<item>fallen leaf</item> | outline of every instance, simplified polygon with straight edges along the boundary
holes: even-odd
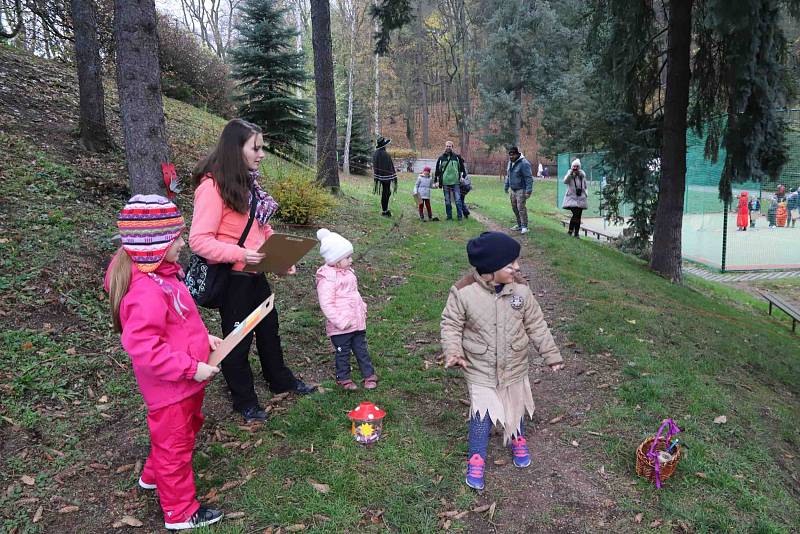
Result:
[[[461,404],[462,404],[466,406],[471,406],[471,401],[466,399],[459,399]]]
[[[119,522],[124,525],[136,528],[143,526],[143,522],[131,516],[125,515]]]
[[[74,505],[67,505],[69,506],[65,506],[58,510],[58,513],[63,514],[75,512],[79,510],[79,507]]]
[[[75,348],[73,347],[69,347],[71,348],[66,349],[65,353],[72,356],[76,355],[77,352]]]
[[[469,512],[468,510],[465,510],[456,515],[453,519],[459,519],[459,520],[466,516]]]
[[[493,517],[495,513],[496,509],[496,502],[493,502],[490,506],[488,511],[488,515],[489,521],[493,520]]]
[[[234,481],[230,481],[225,483],[218,491],[223,492],[237,487],[241,485],[243,483],[240,481],[236,480]]]
[[[235,512],[231,513],[226,513],[225,515],[225,519],[237,519],[245,517],[246,514],[243,512]]]
[[[549,424],[555,424],[559,422],[564,419],[564,414],[557,416],[549,420]]]
[[[631,324],[635,324],[634,325],[636,324],[636,320],[632,320],[626,319],[626,323],[627,322]]]
[[[34,515],[32,521],[34,524],[40,521],[42,517],[43,513],[43,507],[39,506]]]
[[[699,478],[703,479],[707,479],[708,478],[706,474],[703,472],[696,472],[693,474]]]
[[[274,435],[285,439],[286,438],[286,434],[280,431],[276,430],[274,430],[273,433]]]
[[[317,513],[312,516],[317,520],[321,522],[326,522],[330,521],[330,517],[326,516],[322,514]]]
[[[22,351],[23,350],[31,350],[33,347],[33,343],[28,341],[21,344]]]
[[[483,513],[489,510],[490,506],[489,504],[485,504],[487,505],[483,505],[473,508],[471,511],[475,513]]]
[[[727,422],[727,418],[725,415],[721,415],[715,418],[714,417],[713,423],[716,424],[724,424]]]
[[[589,435],[598,436],[603,436],[603,434],[598,432],[591,431],[587,431],[587,432]]]
[[[90,462],[89,467],[95,470],[108,470],[109,466],[105,464],[97,463],[91,463]]]
[[[143,465],[142,461],[138,459],[134,467],[134,473],[138,474],[139,473],[141,472]]]
[[[16,505],[18,506],[22,506],[30,504],[36,503],[40,500],[39,499],[35,497],[32,497],[28,498],[24,498],[17,501],[16,500]]]
[[[451,518],[461,513],[460,511],[456,510],[451,510],[453,511],[448,511],[442,512],[438,514],[438,517],[445,518]]]
[[[596,370],[589,370],[584,374],[587,376],[591,376],[598,373],[597,372]]]
[[[656,528],[662,525],[662,520],[658,519],[657,519],[652,522],[651,522],[649,526],[652,528]]]
[[[494,460],[493,464],[500,466],[504,465],[508,462],[504,459],[501,458]]]
[[[598,473],[604,476],[605,476],[606,472],[605,471],[604,465],[601,465],[600,470],[599,468]]]
[[[445,531],[449,530],[452,523],[453,522],[449,519],[448,519],[443,523],[442,527]]]
[[[610,387],[610,384],[606,383],[605,383],[597,386],[597,389],[606,389]]]
[[[34,486],[35,482],[34,478],[28,475],[23,475],[20,479],[20,481],[24,484],[30,486]]]
[[[135,464],[124,464],[117,468],[115,471],[116,474],[120,474],[131,470],[135,467]]]
[[[318,491],[324,494],[326,494],[330,492],[330,486],[326,484],[320,483],[312,479],[307,480],[313,488]]]
[[[642,522],[643,518],[643,513],[638,513],[634,518],[634,522],[638,524]]]
[[[572,446],[575,447],[579,447],[579,442],[575,440],[574,439],[571,443]]]
[[[292,524],[294,525],[287,526],[285,530],[288,532],[297,532],[305,530],[307,528],[305,524]]]

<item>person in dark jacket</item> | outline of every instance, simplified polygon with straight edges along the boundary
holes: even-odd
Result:
[[[454,152],[452,141],[447,141],[445,147],[445,151],[437,160],[434,177],[435,183],[442,187],[445,199],[446,219],[452,221],[452,203],[455,203],[458,221],[462,220],[464,214],[461,196],[461,180],[467,176],[463,158]]]
[[[505,193],[511,195],[509,196],[517,224],[510,229],[517,230],[524,234],[528,232],[528,217],[526,205],[527,199],[531,196],[533,189],[533,178],[531,165],[527,159],[521,154],[518,147],[512,146],[508,150],[509,161],[507,165],[504,187]]]
[[[373,171],[375,183],[374,189],[374,193],[377,194],[380,187],[381,195],[381,202],[382,216],[391,217],[391,212],[388,207],[390,198],[392,191],[392,183],[395,193],[397,189],[397,176],[395,167],[392,159],[385,147],[392,141],[381,136],[377,138],[376,149],[373,156]]]

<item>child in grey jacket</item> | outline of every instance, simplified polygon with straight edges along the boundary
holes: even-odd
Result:
[[[419,217],[421,221],[425,221],[423,213],[423,206],[426,208],[429,221],[438,221],[439,217],[433,217],[432,214],[430,201],[431,195],[431,189],[435,187],[431,173],[431,168],[427,165],[417,179],[412,193],[418,198],[418,203]]]

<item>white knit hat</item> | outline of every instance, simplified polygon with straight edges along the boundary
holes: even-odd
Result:
[[[575,158],[572,162],[571,167],[574,167],[576,164],[580,169],[581,167],[581,162],[579,158]]]
[[[328,265],[334,265],[339,261],[352,254],[353,248],[352,244],[338,233],[332,232],[325,228],[317,230],[317,237],[320,242],[320,253]]]

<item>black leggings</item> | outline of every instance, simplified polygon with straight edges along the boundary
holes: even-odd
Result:
[[[392,181],[381,181],[381,189],[382,187],[381,196],[381,207],[383,212],[388,211],[389,199],[391,195],[391,189]]]
[[[568,209],[572,212],[572,216],[570,220],[569,233],[577,236],[579,232],[581,224],[581,219],[583,208],[576,207],[572,207]]]
[[[240,411],[259,404],[254,385],[254,379],[248,357],[254,335],[263,375],[272,393],[281,393],[295,388],[295,377],[285,364],[280,338],[277,309],[273,309],[255,328],[254,331],[247,335],[222,362],[221,369],[232,395],[234,410]],[[252,274],[233,271],[230,276],[228,288],[220,309],[222,334],[226,336],[262,302],[271,294],[271,289],[264,274]]]

